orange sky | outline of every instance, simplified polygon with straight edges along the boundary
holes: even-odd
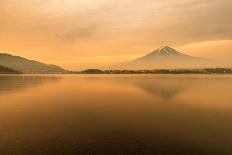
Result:
[[[172,46],[181,51],[194,56],[201,56],[228,61],[232,60],[232,30],[231,32],[232,22],[231,18],[232,12],[232,5],[231,0],[128,0],[28,0],[1,0],[0,11],[0,51],[22,56],[28,58],[50,63],[57,64],[67,69],[80,69],[92,67],[96,68],[108,64],[130,60],[147,53],[161,46],[166,45]]]

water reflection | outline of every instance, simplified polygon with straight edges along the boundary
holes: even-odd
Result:
[[[0,94],[9,93],[15,91],[19,91],[23,89],[25,89],[29,87],[34,87],[41,84],[54,81],[57,81],[62,78],[61,77],[51,76],[41,76],[25,75],[19,76],[11,75],[1,75],[0,78]]]
[[[155,97],[160,97],[166,102],[171,102],[173,98],[174,98],[179,94],[189,89],[198,83],[198,82],[202,80],[196,77],[190,77],[186,80],[184,77],[180,77],[158,76],[146,76],[142,75],[140,76],[136,76],[132,78],[133,77],[128,76],[122,77],[123,76],[115,77],[86,77],[85,79],[88,81],[100,81],[102,80],[114,83],[118,83],[116,84],[121,85],[133,86],[154,96]]]
[[[151,79],[143,80],[144,79],[137,80],[132,82],[133,85],[155,96],[156,97],[160,97],[167,102],[169,102],[179,94],[180,94],[187,89],[191,88],[197,80],[192,80],[192,82],[190,83],[181,78],[149,78]]]
[[[6,85],[0,89],[18,90],[9,94],[5,93],[0,96],[0,150],[1,154],[24,155],[38,155],[42,154],[47,155],[72,155],[76,154],[85,155],[151,155],[155,154],[168,155],[178,155],[182,154],[195,155],[230,155],[232,151],[231,147],[232,143],[231,125],[232,117],[232,100],[229,93],[224,92],[232,92],[232,77],[218,76],[198,76],[132,75],[64,75],[53,78],[49,77],[35,77],[22,80],[21,77],[15,77],[3,78],[1,84]],[[172,103],[170,104],[159,104],[161,103]]]

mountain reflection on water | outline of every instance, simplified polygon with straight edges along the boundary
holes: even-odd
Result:
[[[42,76],[27,76],[26,78],[21,76],[0,76],[0,154],[7,155],[78,155],[154,155],[158,154],[165,155],[228,155],[232,154],[232,137],[231,133],[232,127],[232,100],[228,92],[232,92],[232,77],[228,75],[132,75],[55,75],[49,76],[46,75]]]
[[[45,76],[21,75],[20,76],[14,75],[3,75],[5,76],[0,76],[0,94],[6,93],[10,93],[10,92],[19,90],[28,88],[29,87],[39,86],[39,85],[47,82],[56,81],[60,79],[61,79],[61,77],[49,76]]]
[[[134,81],[132,84],[137,87],[157,97],[158,96],[162,98],[167,101],[167,102],[171,100],[176,96],[190,87],[192,87],[194,82],[197,82],[195,81],[191,82],[193,83],[189,83],[180,78],[165,78],[167,79],[159,78],[154,79],[140,80]]]

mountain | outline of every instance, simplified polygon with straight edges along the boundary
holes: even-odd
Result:
[[[0,66],[0,74],[19,74],[20,72],[9,68],[4,66]]]
[[[65,70],[58,66],[54,65],[50,65],[42,63],[37,61],[31,60],[29,60],[25,58],[17,56],[15,56],[5,53],[0,53],[0,65],[16,70],[27,73],[35,72],[40,73],[50,73],[48,72],[56,73],[65,72]]]
[[[165,47],[162,47],[142,57],[136,60],[146,60],[144,61],[151,60],[156,58],[160,58],[158,59],[163,58],[187,58],[189,59],[194,58],[190,56],[179,52],[172,48],[168,46],[163,46]]]
[[[122,69],[178,69],[195,68],[199,68],[203,67],[210,66],[210,60],[209,60],[202,58],[193,57],[182,53],[177,51],[174,49],[168,46],[164,46],[146,55],[135,60],[118,65],[118,70],[119,68]]]

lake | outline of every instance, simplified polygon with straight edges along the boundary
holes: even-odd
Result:
[[[37,75],[0,75],[0,155],[7,155],[122,155],[232,155],[232,75]]]

